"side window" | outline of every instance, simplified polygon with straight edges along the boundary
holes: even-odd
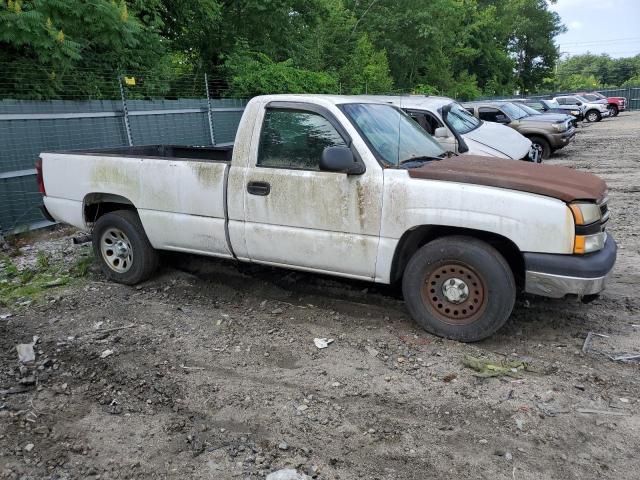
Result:
[[[564,97],[558,97],[557,100],[558,104],[561,105],[566,105],[566,98]]]
[[[261,166],[312,170],[318,170],[321,156],[324,149],[331,146],[347,146],[344,140],[327,119],[316,113],[302,110],[276,109],[267,109],[261,130],[257,164]]]
[[[478,110],[480,119],[491,122],[498,122],[497,117],[502,114],[498,109],[489,107],[480,107]]]
[[[577,98],[573,97],[567,97],[565,100],[567,105],[576,105],[578,102]]]
[[[538,102],[533,102],[526,105],[536,110],[540,111],[544,110],[544,106],[542,103]]]
[[[427,112],[409,111],[408,113],[425,131],[431,135],[434,135],[436,129],[442,126],[438,119],[431,114]]]

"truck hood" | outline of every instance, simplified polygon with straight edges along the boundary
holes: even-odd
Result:
[[[521,159],[527,155],[531,147],[531,141],[513,129],[504,125],[492,122],[483,122],[479,127],[469,132],[462,135],[470,148],[471,151],[477,151],[491,155],[513,159]]]
[[[554,123],[563,122],[570,119],[570,115],[558,113],[546,113],[539,115],[532,115],[519,119],[520,122],[535,122]]]
[[[606,183],[600,178],[592,174],[564,167],[524,162],[515,162],[495,158],[479,156],[461,156],[427,163],[417,168],[408,169],[411,178],[437,180],[489,186],[537,194],[556,198],[565,202],[571,202],[576,200],[599,201],[603,199],[606,193]]]

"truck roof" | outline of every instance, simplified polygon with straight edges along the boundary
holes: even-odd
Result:
[[[312,101],[319,104],[328,103],[336,105],[350,103],[366,103],[389,104],[396,106],[420,108],[419,107],[437,109],[456,100],[447,97],[415,95],[339,95],[316,94],[279,94],[275,95],[268,95],[257,97],[269,101]]]

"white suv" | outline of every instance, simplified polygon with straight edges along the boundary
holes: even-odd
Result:
[[[606,103],[594,102],[578,95],[572,95],[570,96],[559,96],[552,99],[558,103],[561,108],[569,111],[577,108],[581,110],[585,119],[589,122],[599,122],[601,119],[610,115],[608,108]]]

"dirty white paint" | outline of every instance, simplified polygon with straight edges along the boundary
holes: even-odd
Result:
[[[42,155],[46,190],[45,206],[57,220],[84,228],[83,204],[90,195],[100,193],[122,196],[136,207],[151,243],[155,248],[227,257],[233,252],[242,260],[389,283],[392,260],[400,238],[406,232],[420,225],[442,225],[491,232],[508,238],[523,252],[572,253],[574,234],[573,217],[563,201],[544,196],[485,186],[410,178],[406,170],[382,169],[357,132],[336,105],[346,101],[344,97],[283,95],[256,98],[249,102],[239,126],[231,163],[118,157],[62,153]],[[275,100],[306,102],[324,106],[341,122],[366,166],[365,174],[350,176],[340,173],[256,167],[257,151],[265,104]],[[271,192],[267,197],[247,194],[247,185],[251,180],[271,183]],[[231,245],[226,244],[226,221]],[[225,220],[225,187],[228,214]],[[225,186],[225,170],[229,181]]]

